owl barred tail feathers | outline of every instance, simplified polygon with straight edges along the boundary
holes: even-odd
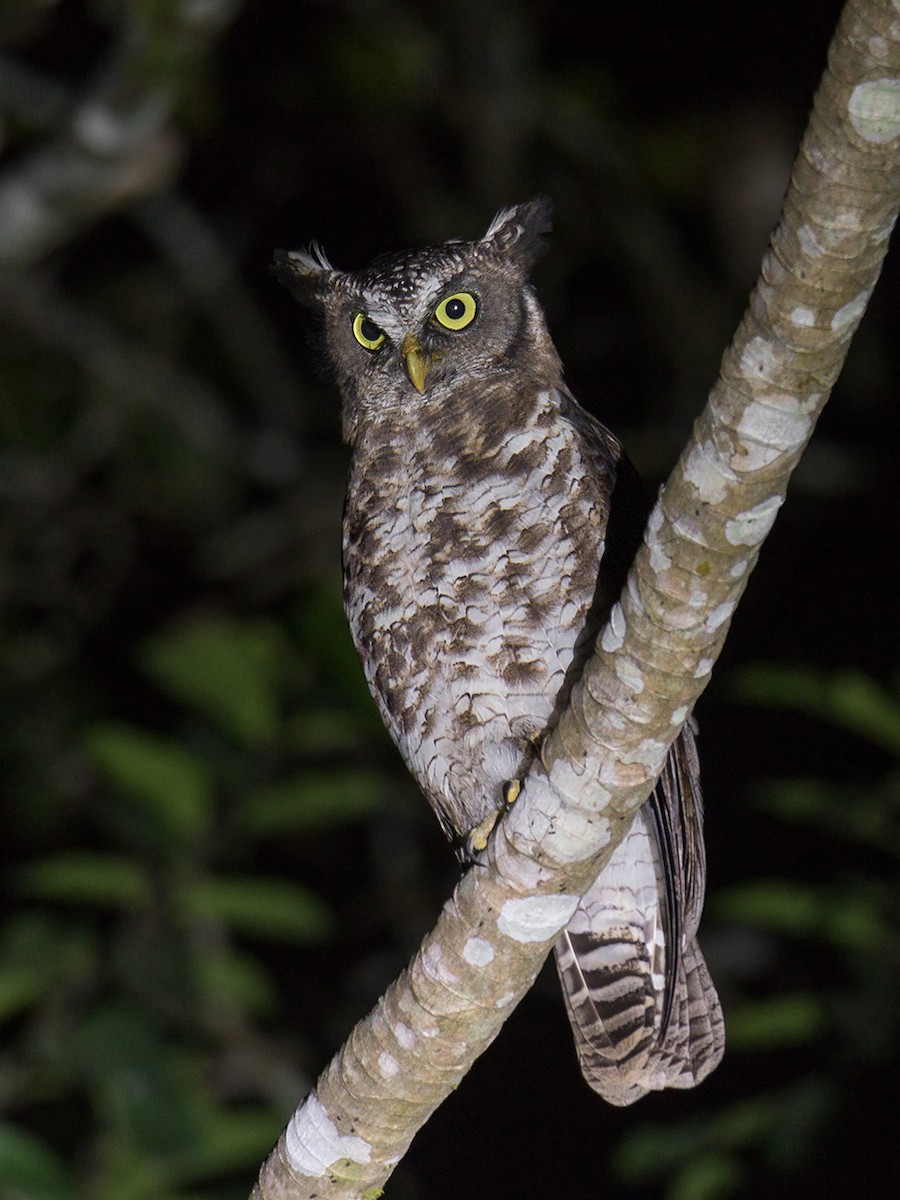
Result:
[[[719,1064],[724,1048],[724,1025],[718,1000],[696,938],[703,897],[702,805],[693,732],[688,726],[674,745],[656,789],[586,896],[554,951],[582,1073],[590,1086],[612,1104],[627,1106],[654,1089],[694,1087]]]
[[[298,299],[323,313],[328,353],[341,392],[343,429],[352,449],[344,522],[343,553],[346,612],[367,681],[393,739],[447,834],[459,846],[500,808],[513,783],[525,776],[536,743],[554,726],[621,586],[643,531],[647,500],[616,438],[573,400],[528,275],[550,230],[550,203],[539,198],[499,213],[483,237],[379,257],[363,272],[334,269],[320,249],[276,255],[275,271]],[[629,1104],[651,1089],[694,1086],[719,1063],[724,1044],[721,1010],[696,940],[705,882],[699,773],[692,732],[687,726],[671,750],[659,783],[557,943],[555,954],[581,1066],[588,1083],[612,1104]]]

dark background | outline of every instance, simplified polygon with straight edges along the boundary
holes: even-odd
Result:
[[[380,728],[342,624],[338,543],[344,468],[336,397],[319,375],[311,322],[268,274],[273,249],[320,241],[337,266],[357,267],[382,250],[483,232],[497,208],[545,191],[556,203],[556,237],[535,278],[574,393],[618,433],[652,487],[666,475],[714,377],[777,213],[840,5],[765,0],[748,9],[693,0],[677,5],[433,2],[15,3],[0,13],[0,521],[3,926],[0,932],[0,1199],[179,1200],[243,1196],[288,1114],[348,1032],[409,958],[454,882],[453,858]],[[699,706],[711,884],[702,940],[725,1007],[730,1047],[719,1071],[695,1092],[650,1097],[628,1111],[608,1109],[580,1081],[554,977],[546,971],[491,1049],[419,1136],[388,1187],[396,1198],[844,1196],[892,1193],[900,1182],[896,1156],[900,697],[897,688],[898,265],[894,252],[746,595],[715,677]],[[38,193],[55,218],[30,235],[21,201]],[[96,113],[116,111],[98,151]]]

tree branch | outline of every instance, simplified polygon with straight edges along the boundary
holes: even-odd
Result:
[[[150,6],[130,0],[121,16],[121,31],[114,54],[82,99],[72,108],[62,130],[0,177],[0,267],[17,269],[35,262],[94,219],[166,184],[180,160],[180,146],[171,127],[171,115],[187,89],[195,82],[197,65],[235,14],[238,0],[211,0],[203,5],[168,1]],[[58,89],[49,84],[44,90],[34,73],[19,71],[20,82],[29,81],[38,123],[60,115]],[[5,87],[16,80],[15,67],[5,66]]]
[[[879,272],[900,200],[900,9],[896,0],[851,0],[841,18],[786,200],[747,313],[723,359],[720,378],[650,518],[643,546],[572,702],[527,779],[523,794],[491,839],[485,862],[464,876],[411,964],[353,1033],[295,1114],[262,1170],[253,1196],[260,1200],[376,1196],[419,1128],[489,1044],[531,983],[560,931],[653,786],[673,741],[705,686],[758,553],[784,499],[788,481],[833,385]]]

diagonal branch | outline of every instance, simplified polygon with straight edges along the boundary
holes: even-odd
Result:
[[[720,378],[650,518],[643,546],[571,704],[526,782],[523,795],[490,842],[485,866],[468,871],[412,962],[351,1036],[292,1119],[262,1171],[254,1195],[259,1200],[376,1196],[415,1134],[491,1041],[527,989],[584,891],[648,795],[673,741],[707,682],[757,555],[784,499],[787,484],[835,380],[878,275],[900,202],[900,8],[897,0],[849,0],[831,47],[828,65],[795,167],[789,193],[747,313],[723,359]]]

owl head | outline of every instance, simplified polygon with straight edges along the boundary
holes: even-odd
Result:
[[[309,251],[277,252],[272,269],[302,303],[319,309],[324,317],[327,352],[342,394],[344,435],[351,442],[365,421],[418,404],[443,405],[452,399],[460,385],[471,380],[493,380],[514,372],[519,379],[531,376],[544,386],[558,379],[560,368],[539,303],[528,281],[531,268],[544,247],[543,237],[551,228],[551,205],[545,197],[539,197],[498,213],[482,238],[471,241],[456,240],[403,253],[379,256],[367,269],[347,273],[334,268],[316,244]]]

